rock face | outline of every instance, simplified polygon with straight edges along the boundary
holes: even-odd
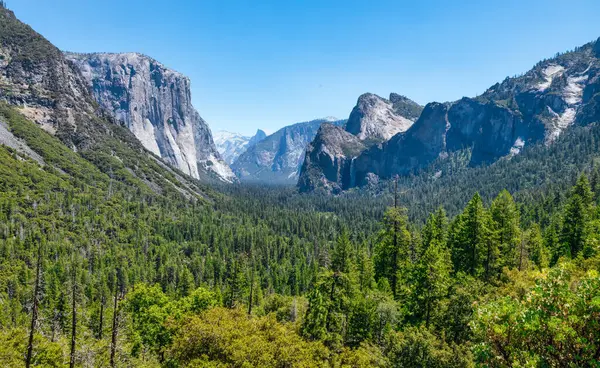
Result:
[[[107,53],[81,54],[65,53],[66,57],[78,66],[92,90],[95,100],[118,120],[122,121],[147,149],[190,176],[199,179],[201,171],[211,171],[226,183],[235,180],[234,174],[220,156],[214,144],[209,127],[192,105],[189,79],[183,75],[167,68],[152,58],[136,53],[111,54]]]
[[[223,159],[230,165],[243,153],[248,149],[266,138],[267,136],[265,132],[259,129],[254,136],[250,137],[241,135],[242,134],[223,131],[218,131],[213,134],[214,141],[217,149]]]
[[[347,121],[343,128],[328,125],[319,130],[314,140],[308,148],[300,172],[298,184],[301,191],[311,191],[318,188],[323,188],[330,191],[338,192],[356,185],[355,159],[364,151],[370,147],[387,141],[396,135],[407,131],[414,123],[421,113],[423,107],[404,96],[392,93],[389,100],[371,93],[367,93],[360,96]]]
[[[308,145],[314,138],[321,125],[327,122],[337,125],[342,125],[346,121],[333,118],[324,118],[285,127],[267,137],[252,147],[248,148],[243,154],[238,157],[232,165],[233,170],[242,182],[248,182],[274,184],[295,184],[298,179],[298,174],[303,161],[305,152]]]
[[[367,148],[351,160],[352,168],[340,171],[345,174],[338,178],[328,175],[329,168],[320,165],[324,160],[315,160],[313,152],[308,152],[298,185],[301,190],[310,190],[320,187],[327,189],[346,189],[356,186],[366,185],[381,178],[387,179],[397,175],[407,175],[427,167],[435,162],[442,163],[453,153],[464,152],[468,158],[465,164],[472,166],[492,164],[500,159],[518,154],[524,147],[535,144],[550,144],[573,124],[587,124],[600,121],[600,65],[599,40],[585,45],[555,58],[538,63],[534,68],[520,77],[508,78],[490,88],[482,95],[476,98],[464,98],[452,103],[431,103],[426,106],[415,123],[406,130]],[[390,106],[370,96],[360,98],[350,117],[346,130],[359,138],[364,137],[364,132],[377,132],[372,123],[357,129],[355,115],[369,122],[388,120],[378,125],[386,128],[398,121],[387,109],[376,109],[385,113],[369,114],[363,112],[365,106]],[[389,101],[394,105],[404,105],[393,111],[409,118],[417,115],[408,115],[410,105],[399,96],[393,94]],[[337,158],[337,162],[346,162],[353,157]],[[314,140],[327,141],[322,136]]]
[[[416,103],[403,96],[391,93],[390,100],[387,100],[374,94],[367,93],[360,96],[356,105],[350,115],[346,127],[346,131],[354,135],[363,141],[378,143],[389,139],[398,133],[406,131],[414,122],[420,114],[422,107]]]
[[[357,137],[349,133],[342,128],[325,122],[320,128],[313,142],[308,146],[303,164],[301,170],[302,174],[299,179],[299,186],[304,191],[310,191],[319,188],[323,188],[329,191],[338,192],[345,188],[353,186],[352,180],[353,158],[365,149],[363,142]]]
[[[12,11],[0,6],[0,99],[14,105],[20,106],[23,114],[31,120],[38,123],[47,131],[61,138],[71,148],[83,149],[92,144],[99,130],[105,130],[101,125],[95,124],[96,114],[92,98],[88,91],[85,80],[74,65],[63,57],[62,53],[42,36],[18,20]]]

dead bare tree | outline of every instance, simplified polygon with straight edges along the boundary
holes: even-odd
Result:
[[[118,294],[119,290],[118,279],[118,271],[117,276],[115,280],[114,307],[113,311],[112,330],[111,346],[110,355],[110,366],[113,368],[115,367],[115,361],[117,340],[118,328]]]
[[[70,363],[70,368],[74,368],[75,366],[76,339],[77,331],[77,321],[76,298],[76,266],[77,265],[73,264],[72,277],[72,329],[71,340]]]
[[[26,368],[30,368],[33,355],[33,350],[34,336],[37,323],[38,315],[38,300],[39,288],[41,273],[42,247],[41,239],[37,239],[38,245],[38,249],[36,271],[36,276],[34,288],[33,299],[32,315],[26,359]]]

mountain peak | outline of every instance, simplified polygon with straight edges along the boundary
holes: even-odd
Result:
[[[595,42],[593,47],[593,51],[596,57],[599,58],[600,58],[600,36]]]
[[[375,143],[387,140],[396,134],[406,131],[413,123],[422,109],[419,105],[408,99],[396,94],[392,94],[396,103],[372,93],[364,93],[358,99],[357,104],[352,111],[346,125],[346,131],[354,135],[363,141]]]
[[[257,130],[254,136],[256,138],[264,139],[267,135],[265,131],[261,129],[257,129]]]
[[[248,146],[251,147],[255,145],[263,140],[267,137],[267,135],[263,130],[259,129],[258,128],[256,134],[252,137],[250,139],[248,143]]]

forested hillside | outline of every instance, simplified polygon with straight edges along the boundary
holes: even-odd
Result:
[[[62,366],[73,360],[75,366],[298,366],[509,366],[516,365],[543,366],[586,365],[598,360],[600,308],[597,195],[590,188],[597,183],[598,173],[591,171],[592,185],[583,174],[572,188],[559,192],[562,199],[546,204],[549,218],[540,223],[528,208],[538,208],[535,200],[518,204],[504,191],[487,207],[476,193],[461,213],[449,219],[441,208],[430,215],[424,225],[409,222],[404,208],[396,206],[384,196],[370,200],[375,206],[359,209],[369,198],[334,198],[290,195],[290,189],[233,188],[194,202],[177,192],[158,194],[152,191],[132,191],[126,180],[106,174],[6,106],[2,112],[11,130],[42,156],[45,166],[12,149],[1,147],[0,313],[1,337],[0,360],[6,366],[22,366],[29,355],[31,365]],[[386,201],[390,207],[383,215],[381,210]]]

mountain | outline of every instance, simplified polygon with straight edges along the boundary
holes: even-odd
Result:
[[[338,183],[342,183],[342,187],[349,187],[353,184],[343,182],[351,177],[348,172],[353,169],[351,167],[352,160],[347,158],[354,157],[365,149],[363,142],[357,137],[340,127],[325,122],[320,128],[314,140],[308,146],[304,161],[302,165],[298,185],[305,190],[309,190],[315,189],[316,185],[310,179],[322,175],[323,179],[320,184],[329,191],[339,191],[335,186]]]
[[[0,142],[14,149],[24,157],[29,157],[41,164],[48,170],[53,169],[68,176],[73,180],[80,179],[88,185],[100,185],[102,175],[137,192],[165,195],[169,193],[182,194],[189,198],[204,194],[196,182],[168,166],[159,158],[149,153],[130,131],[120,126],[116,120],[97,105],[89,90],[87,82],[76,65],[65,57],[61,51],[39,34],[17,19],[12,11],[0,5],[0,105],[2,112],[0,134]]]
[[[385,142],[397,134],[407,131],[414,123],[422,112],[423,107],[406,97],[393,93],[386,99],[371,93],[365,93],[359,97],[344,127],[324,126],[318,132],[314,140],[308,147],[300,172],[298,184],[301,191],[309,191],[320,188],[335,192],[355,186],[354,163],[353,159],[372,146]]]
[[[242,182],[266,183],[275,184],[293,184],[297,182],[299,169],[302,163],[306,147],[314,138],[318,130],[323,123],[331,123],[335,125],[343,125],[346,121],[329,117],[300,123],[285,127],[270,135],[254,146],[249,148],[235,160],[231,167]]]
[[[389,100],[383,98],[371,93],[367,93],[360,96],[348,119],[346,126],[346,131],[354,135],[363,141],[369,141],[375,143],[385,141],[389,139],[396,134],[407,130],[419,116],[423,108],[412,100],[394,93],[391,94]]]
[[[225,131],[218,131],[213,134],[214,141],[217,149],[223,159],[230,165],[243,153],[249,148],[253,146],[267,137],[266,133],[259,129],[253,137],[241,135],[242,134]]]
[[[492,86],[480,96],[473,98],[465,98],[449,103],[430,103],[424,108],[417,121],[409,129],[366,149],[355,157],[345,157],[343,163],[351,167],[337,180],[332,182],[324,169],[316,163],[321,161],[309,155],[323,154],[309,151],[299,183],[300,190],[309,191],[318,187],[341,190],[374,183],[381,179],[388,179],[396,175],[408,175],[424,169],[433,163],[451,162],[456,157],[461,156],[463,165],[470,167],[492,164],[502,158],[509,158],[520,153],[526,147],[538,144],[552,144],[565,130],[574,125],[584,125],[600,120],[600,41],[596,41],[549,59],[540,62],[532,69],[523,75],[505,80]],[[384,126],[396,120],[387,116],[379,125]],[[354,135],[360,136],[357,130],[353,130]],[[446,171],[440,170],[440,176]]]
[[[150,57],[136,53],[97,53],[85,54],[65,53],[66,58],[78,66],[99,105],[125,124],[147,149],[183,172],[195,178],[200,178],[202,171],[212,172],[225,182],[231,182],[235,180],[233,173],[217,152],[209,127],[192,105],[189,79],[183,75],[166,67]]]

